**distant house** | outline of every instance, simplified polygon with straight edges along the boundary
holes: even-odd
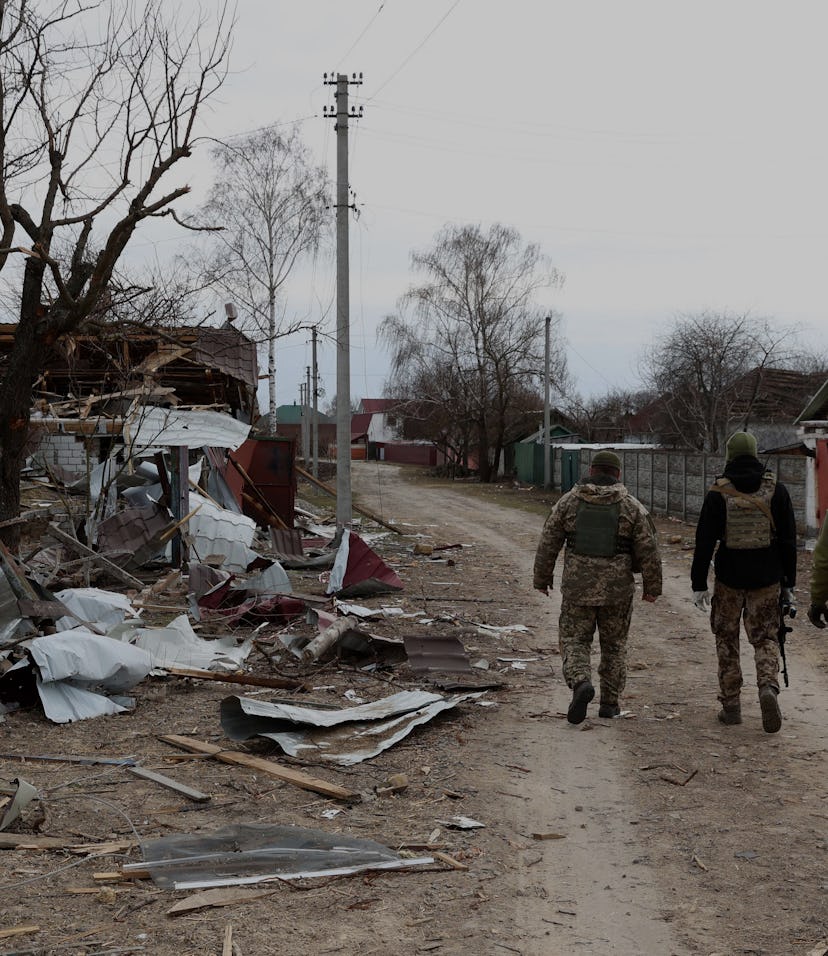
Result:
[[[353,418],[363,422],[363,416],[368,416],[365,431],[367,443],[384,443],[398,441],[401,436],[401,425],[398,411],[399,403],[392,399],[367,399],[363,398]],[[355,430],[352,425],[352,435]]]
[[[302,455],[302,432],[303,406],[294,403],[278,406],[276,411],[277,423],[277,435],[294,440],[297,457]],[[329,447],[334,446],[336,441],[336,424],[334,420],[321,412],[317,412],[318,420],[319,454],[323,458],[328,456]],[[307,420],[311,427],[313,422],[313,413],[311,409]]]
[[[747,430],[756,435],[760,448],[771,448],[795,442],[798,436],[794,421],[801,410],[822,383],[825,376],[821,373],[814,374],[785,369],[758,367],[746,373],[719,397],[719,403],[726,415],[720,426],[722,431],[719,439],[722,446],[731,433],[738,430]],[[687,443],[688,436],[682,434],[671,418],[670,407],[676,397],[667,393],[655,399],[632,416],[628,423],[630,436],[640,441],[654,441],[666,446],[681,447]]]

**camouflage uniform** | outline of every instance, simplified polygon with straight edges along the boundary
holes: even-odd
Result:
[[[824,607],[828,601],[828,516],[824,521],[814,550],[810,586],[810,603],[817,607]]]
[[[559,623],[559,639],[564,679],[571,689],[591,677],[590,654],[593,637],[597,626],[601,653],[599,669],[601,704],[616,705],[626,682],[626,648],[634,591],[633,569],[642,573],[644,593],[655,598],[662,593],[661,562],[654,525],[644,506],[619,482],[605,476],[592,476],[561,497],[545,522],[535,558],[533,584],[538,591],[552,587],[554,568],[559,552],[566,546],[561,584],[562,599]],[[575,554],[573,547],[577,510],[581,502],[619,506],[616,553],[610,557]]]
[[[770,733],[778,730],[781,718],[775,699],[779,691],[779,647],[777,633],[780,617],[780,588],[794,588],[796,581],[796,521],[788,490],[766,471],[754,454],[739,454],[727,461],[723,477],[716,480],[705,496],[696,530],[695,550],[691,570],[691,585],[694,593],[706,592],[711,558],[714,562],[715,580],[711,605],[710,625],[715,638],[718,660],[719,698],[723,708],[718,717],[724,723],[740,723],[740,691],[743,684],[739,650],[740,628],[742,621],[754,653],[757,686],[762,707],[766,688],[763,725]]]
[[[779,588],[776,584],[757,589],[738,589],[729,587],[716,579],[711,604],[711,627],[714,634],[718,660],[719,698],[725,710],[737,709],[740,704],[740,693],[743,683],[740,661],[740,622],[743,612],[746,633],[753,648],[758,688],[768,685],[778,689],[779,657],[777,634]]]

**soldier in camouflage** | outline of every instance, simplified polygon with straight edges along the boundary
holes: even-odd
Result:
[[[740,661],[740,625],[743,620],[749,643],[753,648],[762,725],[767,734],[780,730],[782,718],[777,698],[779,691],[779,644],[780,602],[793,605],[796,576],[796,521],[789,493],[758,460],[756,438],[748,432],[736,432],[727,442],[725,471],[705,495],[697,526],[691,577],[694,604],[705,611],[709,606],[711,630],[715,636],[718,665],[719,699],[722,706],[717,718],[727,726],[741,723],[740,693],[743,683]],[[715,552],[712,605],[707,591],[707,576]]]
[[[810,586],[810,604],[808,612],[808,618],[814,625],[820,628],[825,628],[828,621],[828,516],[824,521],[814,550]]]
[[[561,548],[566,548],[560,588],[562,596],[559,623],[559,641],[564,679],[573,694],[566,719],[573,724],[582,723],[594,694],[590,658],[593,637],[597,627],[600,647],[599,679],[600,683],[599,717],[608,718],[620,716],[619,700],[626,682],[626,649],[635,586],[633,572],[640,571],[643,577],[643,599],[652,603],[662,592],[661,562],[654,524],[644,506],[620,483],[621,461],[615,453],[604,450],[593,457],[588,478],[561,497],[546,520],[535,557],[533,587],[545,593],[552,587],[555,564]]]

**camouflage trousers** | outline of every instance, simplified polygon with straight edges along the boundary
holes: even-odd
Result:
[[[719,699],[726,708],[738,706],[743,680],[740,659],[740,624],[743,619],[748,640],[754,650],[757,685],[760,689],[767,684],[779,690],[779,648],[777,636],[780,587],[776,585],[753,590],[733,589],[716,580],[711,605],[711,629],[715,637],[718,661]]]
[[[585,679],[591,680],[591,669],[590,656],[594,634],[597,627],[599,637],[600,661],[598,671],[600,682],[600,703],[616,704],[626,684],[626,649],[632,609],[632,594],[626,603],[603,606],[581,605],[572,603],[563,597],[559,621],[559,641],[563,675],[570,689]]]

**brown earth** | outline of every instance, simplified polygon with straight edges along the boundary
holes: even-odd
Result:
[[[658,521],[665,568],[665,595],[654,605],[637,602],[630,637],[630,671],[623,720],[598,720],[594,705],[586,722],[575,728],[564,720],[569,694],[561,679],[556,644],[558,595],[546,599],[531,588],[531,567],[543,515],[523,508],[538,492],[472,487],[417,480],[393,465],[354,462],[354,499],[411,534],[390,535],[373,545],[405,582],[405,592],[361,602],[426,612],[436,623],[386,619],[370,625],[375,634],[405,633],[461,634],[471,659],[490,663],[467,680],[499,679],[503,686],[484,695],[489,707],[470,702],[437,717],[376,758],[350,768],[307,767],[307,772],[363,793],[362,802],[340,804],[255,772],[207,760],[183,759],[157,737],[180,732],[296,765],[264,743],[232,744],[220,733],[217,703],[230,693],[285,698],[284,692],[171,679],[146,681],[137,688],[137,710],[129,715],[56,727],[35,710],[10,714],[0,726],[1,753],[138,756],[144,765],[213,795],[209,805],[194,804],[118,769],[0,758],[0,780],[23,777],[43,791],[45,813],[28,815],[13,830],[89,843],[208,831],[238,820],[292,824],[378,840],[389,847],[429,841],[468,870],[440,862],[431,868],[275,885],[270,896],[171,918],[166,911],[188,894],[158,889],[150,881],[98,882],[92,876],[141,859],[138,848],[89,858],[62,851],[2,850],[0,955],[15,953],[148,953],[166,956],[306,954],[596,954],[821,956],[828,947],[828,800],[825,783],[828,736],[828,641],[800,615],[788,643],[791,687],[780,696],[785,723],[777,736],[762,733],[751,659],[745,654],[744,725],[726,728],[717,723],[715,654],[706,619],[688,600],[693,527],[669,520]],[[347,689],[369,700],[403,689],[431,686],[405,665],[373,675],[339,662],[312,670],[313,692],[296,695],[297,701],[345,705]],[[263,651],[247,662],[256,673],[273,674],[272,626],[261,633]],[[376,795],[394,773],[406,773],[410,786],[398,795]],[[485,828],[457,831],[440,823],[460,814],[484,823]],[[425,557],[412,553],[417,543],[464,545]],[[296,591],[323,590],[314,574],[295,574]],[[802,552],[799,593],[806,602],[809,557]],[[39,929],[4,938],[2,931],[38,925]],[[296,672],[287,656],[275,663],[281,673]],[[529,630],[484,630],[480,624]]]

